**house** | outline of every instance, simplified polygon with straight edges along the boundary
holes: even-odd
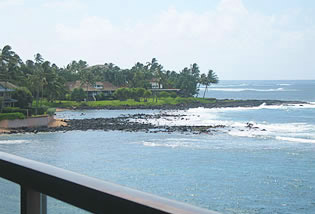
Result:
[[[177,93],[181,90],[180,89],[168,88],[163,88],[163,84],[162,86],[161,82],[159,78],[154,78],[152,79],[151,79],[149,83],[151,84],[151,90],[154,96],[159,93],[164,91],[165,92],[173,92]]]
[[[12,92],[14,92],[18,87],[13,84],[9,82],[0,81],[0,97],[1,101],[5,101],[4,102],[2,106],[5,107],[11,107],[15,105],[13,104],[17,102],[17,100],[11,98]]]
[[[109,82],[106,81],[102,82],[99,81],[97,82],[93,85],[82,84],[80,80],[73,82],[69,82],[66,84],[69,90],[72,91],[77,88],[77,89],[81,88],[86,92],[88,93],[89,100],[90,99],[96,100],[95,96],[102,93],[106,96],[111,96],[118,87],[115,86]]]
[[[152,89],[162,89],[163,87],[164,86],[160,83],[160,79],[158,78],[154,78],[152,79],[151,79],[149,83],[150,83]]]

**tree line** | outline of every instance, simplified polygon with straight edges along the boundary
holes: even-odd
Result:
[[[88,87],[92,85],[97,81],[107,81],[120,88],[124,87],[133,88],[138,88],[151,89],[150,80],[156,79],[159,85],[163,85],[164,88],[176,88],[181,90],[181,96],[186,97],[190,97],[198,94],[200,85],[205,85],[207,90],[209,85],[218,82],[218,76],[210,69],[207,74],[201,74],[199,67],[196,62],[178,72],[166,69],[154,57],[150,62],[144,63],[137,62],[133,67],[127,69],[123,69],[112,63],[106,63],[102,65],[90,66],[85,60],[73,61],[64,67],[60,67],[55,64],[44,59],[42,55],[38,53],[34,55],[34,59],[23,61],[15,51],[7,44],[0,51],[0,79],[5,82],[10,82],[20,87],[23,87],[29,90],[36,101],[37,107],[41,99],[45,98],[49,101],[61,100],[66,99],[66,96],[69,92],[66,87],[66,82],[70,82],[80,80],[82,84]]]

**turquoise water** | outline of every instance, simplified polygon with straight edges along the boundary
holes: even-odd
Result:
[[[203,134],[199,135],[175,133],[150,133],[138,132],[132,133],[113,131],[108,132],[98,131],[75,131],[63,133],[45,133],[20,135],[0,136],[0,150],[98,178],[187,203],[225,213],[248,213],[252,214],[261,213],[315,213],[315,105],[278,106],[262,106],[254,108],[242,108],[210,109],[197,108],[186,111],[168,111],[169,114],[185,114],[185,120],[151,120],[152,123],[175,125],[196,124],[200,125],[223,124],[228,128],[218,129],[214,134]],[[0,203],[0,213],[16,213],[19,209],[19,191],[18,186],[0,180],[0,201],[5,203]],[[119,116],[120,114],[139,113],[135,110],[119,111],[97,110],[83,111],[70,111],[58,113],[58,118],[86,118]],[[49,198],[48,203],[50,213],[86,213]],[[235,92],[234,82],[228,83],[223,87],[233,89],[229,96],[246,96],[247,91],[241,91]],[[269,90],[261,93],[266,96],[282,97],[285,91],[280,90],[276,91]],[[313,101],[314,91],[303,91],[309,93],[300,100]],[[305,81],[306,86],[299,86],[294,89],[294,83],[290,83],[293,89],[298,90],[309,87],[309,81]],[[251,130],[245,127],[247,122],[252,123],[260,129]],[[142,113],[154,114],[159,111],[143,110]],[[271,89],[279,84],[290,84],[275,82],[273,86],[267,86]],[[289,100],[295,100],[300,99],[293,94]],[[251,88],[258,89],[262,86],[250,85]],[[244,81],[239,84],[253,84]],[[208,96],[213,95],[210,89]],[[268,80],[265,85],[271,84]],[[225,92],[220,96],[226,96]]]

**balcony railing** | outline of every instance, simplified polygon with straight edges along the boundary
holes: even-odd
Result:
[[[86,176],[49,165],[20,157],[2,152],[0,152],[0,177],[19,184],[21,189],[21,214],[47,214],[47,204],[46,195],[57,199],[77,207],[93,213],[120,214],[126,213],[149,214],[213,214],[218,213],[216,212],[196,207],[135,190]]]

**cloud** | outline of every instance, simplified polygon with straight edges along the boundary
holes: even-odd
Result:
[[[24,0],[0,0],[0,8],[10,7],[15,6],[20,6],[24,4]]]
[[[311,51],[315,43],[315,27],[307,25],[296,30],[290,28],[290,24],[298,17],[298,13],[274,15],[270,16],[248,11],[241,0],[221,0],[216,9],[202,13],[187,11],[182,12],[175,9],[165,11],[153,18],[140,22],[134,23],[130,22],[123,25],[113,24],[110,20],[100,17],[85,17],[77,26],[57,25],[57,32],[61,40],[69,43],[76,44],[76,52],[83,51],[82,56],[87,56],[89,62],[96,63],[105,62],[105,60],[112,60],[124,65],[129,66],[137,61],[144,61],[156,56],[168,68],[178,70],[196,61],[204,70],[211,68],[223,73],[223,78],[239,78],[243,79],[264,78],[266,71],[273,72],[275,78],[284,78],[285,74],[279,73],[279,69],[289,71],[302,65],[310,57],[314,57],[314,52]]]
[[[84,9],[84,5],[81,1],[77,0],[51,0],[44,3],[43,6],[47,8],[56,10],[61,11],[81,10]]]
[[[110,37],[114,37],[114,29],[112,25],[109,20],[100,18],[94,16],[92,17],[88,17],[81,21],[81,23],[76,27],[69,27],[62,24],[57,25],[57,31],[63,39],[70,41],[83,42],[95,42],[101,40],[105,40],[109,38]]]

